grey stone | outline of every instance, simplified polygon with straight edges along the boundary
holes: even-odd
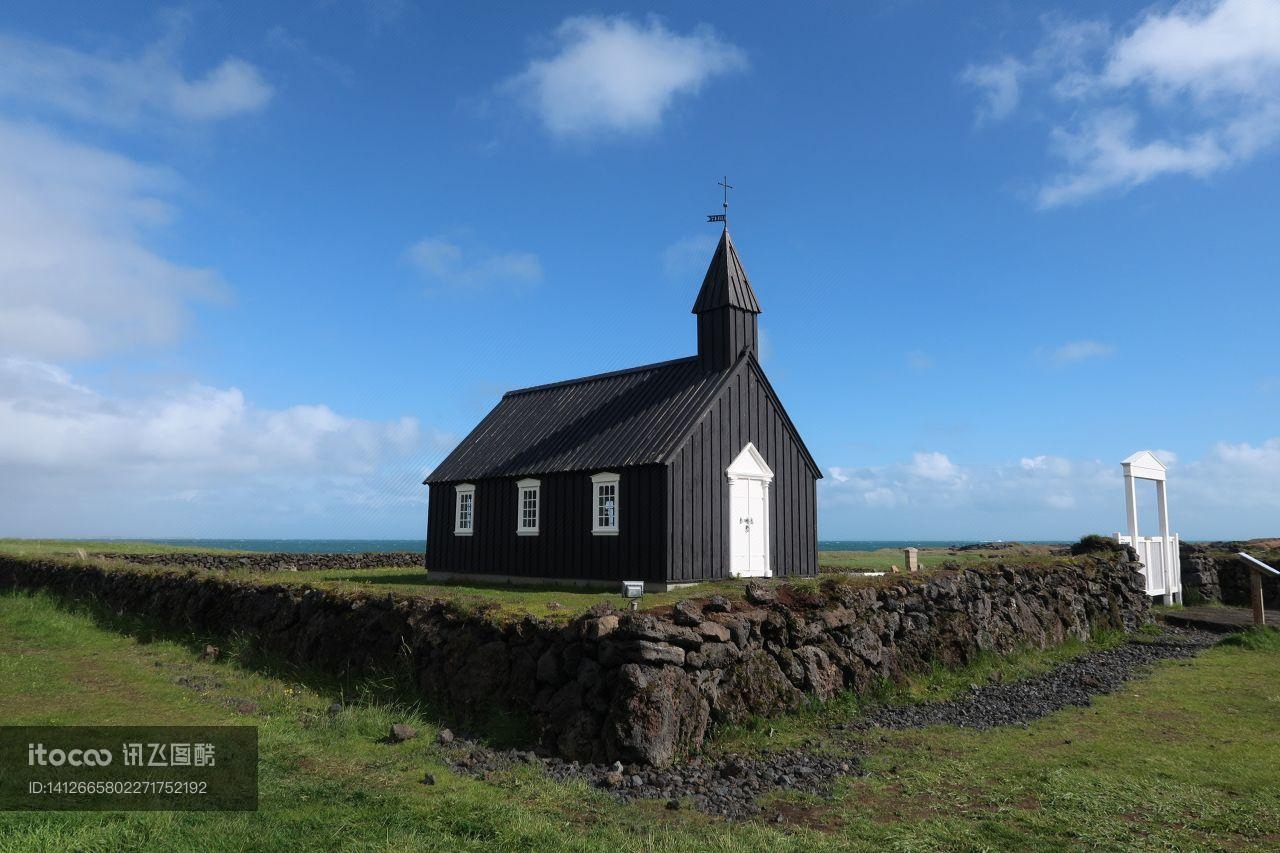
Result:
[[[777,601],[777,594],[775,590],[761,583],[755,582],[751,582],[746,585],[745,593],[747,600],[752,603],[759,605],[772,603]]]
[[[728,598],[721,595],[713,595],[707,602],[704,608],[705,612],[720,613],[729,613],[732,609],[732,605]]]
[[[709,704],[682,670],[671,665],[658,668],[627,664],[620,669],[618,688],[605,723],[605,739],[610,752],[630,761],[661,767],[667,766],[703,740],[709,720]]]
[[[686,599],[677,602],[672,609],[672,619],[677,625],[688,626],[697,626],[702,619],[702,614],[700,609],[692,602]]]
[[[731,635],[729,630],[724,626],[714,622],[708,621],[703,621],[697,625],[698,632],[702,637],[722,643],[729,641]]]
[[[392,724],[388,738],[392,742],[401,742],[416,738],[418,733],[415,728],[407,724]]]
[[[615,631],[619,625],[619,617],[615,614],[611,613],[592,619],[584,620],[581,624],[581,635],[584,640],[597,640]]]

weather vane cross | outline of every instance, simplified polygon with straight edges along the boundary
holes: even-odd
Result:
[[[728,191],[734,188],[728,184],[727,176],[724,176],[723,180],[716,185],[722,187],[724,192],[723,209],[724,213],[717,215],[708,215],[707,222],[719,222],[723,223],[727,231],[727,212],[729,207],[728,196]]]

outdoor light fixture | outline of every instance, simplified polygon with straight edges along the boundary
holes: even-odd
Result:
[[[631,609],[636,611],[638,604],[637,600],[644,594],[644,581],[622,581],[622,594],[624,598],[631,600]]]

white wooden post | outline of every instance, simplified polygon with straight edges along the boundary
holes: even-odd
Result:
[[[1172,578],[1175,557],[1170,530],[1166,492],[1166,483],[1163,479],[1156,481],[1159,522],[1164,560],[1163,566],[1165,585],[1164,604],[1173,604],[1175,599],[1174,588],[1178,589],[1176,596],[1178,603],[1181,603],[1180,578]]]
[[[1128,531],[1130,538],[1130,543],[1136,551],[1139,547],[1138,538],[1138,516],[1135,479],[1126,465],[1125,472],[1126,500],[1128,519]]]

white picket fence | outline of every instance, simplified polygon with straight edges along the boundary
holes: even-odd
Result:
[[[1148,595],[1174,595],[1179,601],[1181,597],[1181,581],[1179,543],[1178,534],[1171,535],[1167,543],[1165,537],[1155,536],[1151,537],[1139,536],[1136,543],[1132,542],[1130,536],[1117,533],[1117,539],[1121,544],[1133,544],[1144,567],[1142,573],[1146,580],[1146,588]]]

